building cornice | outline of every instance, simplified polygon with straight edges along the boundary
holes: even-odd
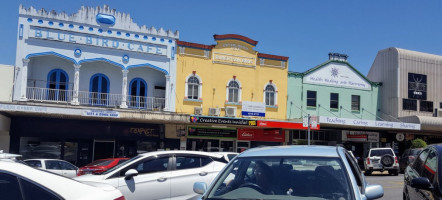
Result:
[[[226,40],[231,39],[236,40],[240,40],[249,44],[253,46],[256,46],[258,43],[258,41],[256,41],[244,36],[235,34],[231,34],[217,35],[216,34],[213,36],[215,40]]]

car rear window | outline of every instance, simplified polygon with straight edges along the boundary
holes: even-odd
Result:
[[[394,155],[391,149],[373,149],[372,151],[371,149],[370,157],[378,156],[379,157],[387,154],[393,156],[394,156]]]
[[[112,160],[98,160],[91,163],[87,165],[89,166],[106,166],[110,164],[110,163],[114,161]]]

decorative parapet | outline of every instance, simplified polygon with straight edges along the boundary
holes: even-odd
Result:
[[[115,11],[117,9],[110,9],[109,6],[105,5],[102,7],[88,7],[82,6],[78,11],[78,12],[70,15],[64,12],[58,13],[54,11],[49,12],[42,8],[43,9],[38,10],[31,6],[30,8],[25,8],[22,4],[19,7],[19,15],[33,16],[64,21],[76,22],[76,23],[93,25],[94,26],[103,26],[97,22],[97,14],[103,14],[110,15],[115,17],[115,23],[112,25],[106,24],[105,26],[111,27],[115,29],[128,30],[126,31],[138,32],[146,34],[162,36],[177,39],[179,38],[179,31],[164,30],[163,28],[156,29],[155,27],[150,27],[150,28],[145,25],[141,26],[133,22],[133,20],[130,16],[130,14]]]

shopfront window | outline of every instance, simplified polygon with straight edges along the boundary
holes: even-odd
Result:
[[[21,155],[22,155],[24,159],[39,159],[43,158],[48,159],[61,159],[61,142],[57,141],[55,141],[45,140],[40,138],[22,137],[20,140],[20,149],[19,151]]]
[[[187,141],[187,145],[186,149],[189,150],[199,151],[212,152],[219,152],[221,151],[219,145],[219,140],[211,139],[188,139]]]

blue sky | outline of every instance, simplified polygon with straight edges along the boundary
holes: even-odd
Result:
[[[329,52],[343,53],[349,55],[348,62],[366,76],[378,51],[390,47],[396,47],[434,54],[442,55],[442,1],[436,0],[432,1],[426,0],[415,1],[407,0],[372,0],[368,1],[320,0],[315,1],[309,0],[225,0],[221,1],[199,0],[162,0],[158,1],[140,0],[112,0],[108,1],[98,0],[91,1],[81,0],[70,1],[56,0],[44,0],[36,1],[26,0],[16,1],[2,1],[0,16],[0,63],[14,65],[17,34],[18,8],[19,4],[60,12],[75,13],[82,5],[95,7],[106,4],[120,12],[130,13],[134,21],[140,25],[145,25],[180,31],[180,40],[205,44],[214,44],[213,34],[241,34],[259,42],[255,50],[264,53],[285,56],[289,56],[289,71],[303,72],[327,60]]]

